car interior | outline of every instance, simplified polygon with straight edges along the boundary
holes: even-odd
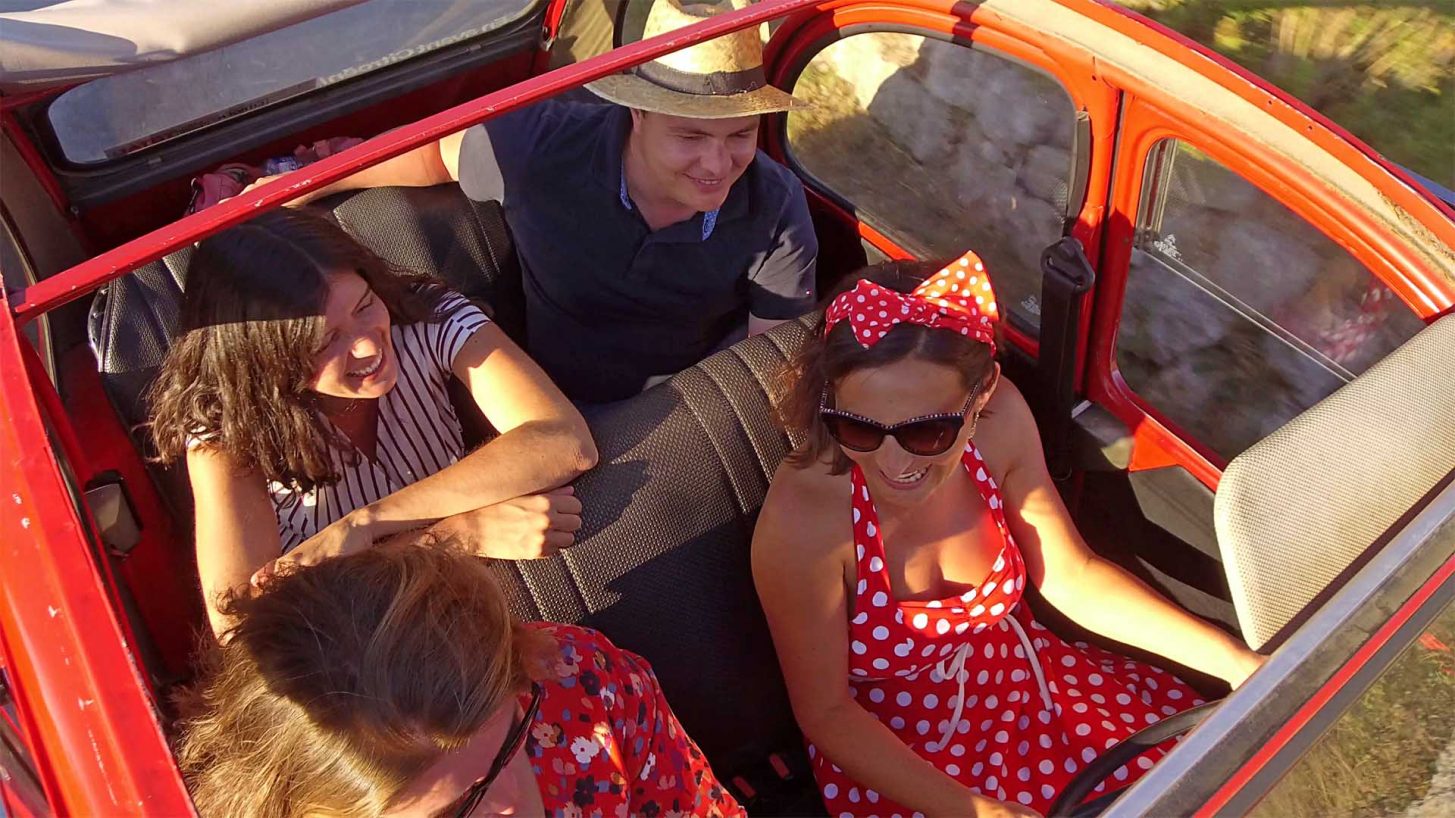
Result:
[[[773,397],[782,368],[816,325],[816,312],[738,343],[630,399],[586,409],[601,463],[575,483],[585,522],[575,545],[552,559],[494,565],[517,616],[586,624],[651,660],[676,714],[753,815],[823,814],[749,571],[749,543],[771,476],[794,443],[775,420]],[[1038,357],[1012,344],[1002,366],[1033,403],[1069,510],[1090,545],[1189,609],[1269,650],[1278,645],[1398,517],[1447,473],[1455,451],[1433,447],[1412,459],[1342,433],[1350,412],[1368,412],[1372,396],[1421,390],[1424,413],[1407,420],[1435,429],[1454,391],[1455,318],[1435,322],[1401,350],[1230,463],[1216,494],[1177,464],[1129,471],[1131,432],[1106,409],[1076,397],[1069,388],[1082,303],[1073,285],[1087,258],[1065,242],[1047,247],[1041,261],[1044,308]],[[43,357],[70,420],[69,467],[96,523],[96,557],[163,712],[171,689],[189,679],[196,629],[204,625],[191,543],[191,499],[184,474],[149,461],[144,396],[175,331],[190,250],[184,248],[110,283],[85,303],[51,312],[41,327]],[[37,279],[174,220],[189,200],[189,178],[224,161],[256,162],[312,140],[343,135],[370,137],[531,76],[543,8],[491,35],[197,131],[115,160],[86,167],[65,160],[45,121],[45,97],[5,109],[6,230],[26,235]],[[393,265],[437,276],[486,306],[507,334],[525,339],[520,270],[499,203],[471,201],[453,184],[429,188],[381,188],[337,195],[312,204]],[[1386,497],[1386,516],[1368,516],[1352,531],[1346,518],[1292,519],[1267,512],[1294,501],[1362,490],[1332,473],[1325,482],[1303,480],[1332,444],[1377,454],[1367,485],[1399,482]],[[820,245],[819,292],[829,293],[862,265],[884,257],[841,201],[810,195]],[[1030,595],[1040,619],[1065,637],[1096,641]],[[456,400],[469,439],[481,443],[492,433],[472,405]],[[1227,693],[1218,681],[1184,668],[1172,668],[1211,698]],[[1310,557],[1304,577],[1288,582],[1289,551],[1297,546]]]

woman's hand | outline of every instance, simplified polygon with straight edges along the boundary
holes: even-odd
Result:
[[[574,543],[574,535],[581,527],[582,504],[570,486],[539,494],[525,495],[441,520],[430,530],[441,537],[456,539],[479,555],[494,559],[515,560],[548,557]]]
[[[251,582],[255,586],[281,571],[312,565],[333,557],[350,554],[372,546],[375,536],[366,515],[357,511],[347,515],[332,523],[284,555],[266,564],[252,575]]]

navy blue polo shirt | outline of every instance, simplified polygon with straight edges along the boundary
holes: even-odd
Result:
[[[591,403],[619,400],[639,392],[651,376],[675,373],[701,360],[751,315],[764,319],[791,319],[813,308],[817,243],[800,180],[760,151],[718,209],[652,232],[624,192],[622,153],[630,127],[630,110],[620,106],[546,101],[468,130],[460,148],[459,179],[463,191],[477,201],[500,199],[523,266],[529,352],[570,398]]]

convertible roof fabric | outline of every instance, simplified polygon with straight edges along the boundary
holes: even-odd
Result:
[[[361,3],[365,0],[249,0],[244,3],[198,2],[194,0],[0,0],[0,94],[39,90],[116,73],[209,50]]]

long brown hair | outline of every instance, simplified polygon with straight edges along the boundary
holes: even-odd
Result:
[[[465,744],[498,710],[538,678],[553,642],[543,633],[513,620],[485,562],[446,544],[394,542],[277,577],[255,595],[232,595],[223,606],[236,623],[206,654],[200,681],[180,698],[183,720],[177,759],[201,816],[285,818],[321,813],[343,816],[374,816],[386,810],[397,793],[444,754]]]
[[[179,332],[149,393],[150,427],[160,461],[170,464],[183,456],[190,440],[221,448],[242,468],[260,471],[265,478],[307,489],[339,479],[328,451],[331,445],[348,450],[324,424],[309,386],[314,372],[313,354],[324,332],[323,306],[328,293],[328,272],[356,271],[387,307],[393,323],[406,324],[437,319],[438,306],[448,291],[432,278],[398,271],[325,218],[296,209],[280,208],[202,241],[189,264]]]
[[[816,323],[807,342],[781,373],[777,409],[781,423],[789,433],[803,438],[804,442],[785,458],[792,465],[801,469],[820,462],[828,464],[833,475],[845,473],[852,463],[828,432],[818,412],[825,392],[853,371],[887,365],[909,357],[950,367],[962,375],[967,390],[978,384],[983,388],[992,374],[994,361],[991,346],[953,332],[904,322],[867,350],[854,337],[848,321],[838,325],[825,337],[822,317]],[[907,293],[944,266],[944,262],[918,261],[895,261],[863,268],[825,298],[825,304],[864,278],[896,292]]]

